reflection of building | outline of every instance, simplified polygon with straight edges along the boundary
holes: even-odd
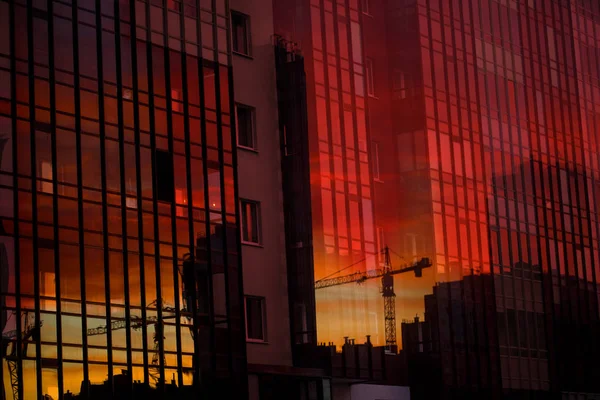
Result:
[[[294,146],[307,158],[303,166],[308,174],[310,185],[294,191],[299,196],[309,195],[310,218],[312,227],[311,240],[315,279],[321,279],[345,267],[353,265],[346,273],[378,267],[377,255],[383,244],[376,239],[375,218],[373,208],[373,182],[367,113],[366,68],[362,37],[363,33],[361,7],[358,1],[319,2],[304,0],[300,1],[273,1],[275,33],[284,41],[301,50],[304,65],[306,94],[306,121],[302,121],[307,135],[306,143],[294,143],[288,150],[292,151]],[[383,332],[383,305],[376,285],[368,283],[361,291],[341,287],[330,288],[316,294],[316,318],[319,340],[343,344],[343,336],[362,337],[372,335],[373,343],[380,345],[384,343]],[[298,249],[308,245],[302,240],[298,240]],[[298,130],[291,123],[285,129]]]
[[[233,61],[234,90],[237,104],[239,197],[242,219],[242,254],[243,258],[249,392],[250,398],[271,399],[347,399],[351,390],[366,379],[380,383],[399,383],[397,356],[384,355],[384,349],[370,344],[346,345],[343,353],[336,353],[335,346],[317,346],[314,282],[313,231],[307,103],[307,83],[303,53],[290,42],[273,36],[273,16],[270,11],[275,3],[270,0],[230,1],[236,24],[233,35],[238,35],[238,46]],[[393,391],[398,389],[384,384],[381,388]],[[374,397],[363,396],[358,398],[369,399]]]
[[[403,353],[407,360],[411,390],[415,398],[439,398],[445,393],[464,396],[470,393],[486,393],[486,397],[497,398],[512,396],[538,396],[551,399],[557,393],[598,393],[598,371],[597,360],[600,355],[594,339],[600,332],[600,321],[598,317],[588,319],[585,325],[574,324],[554,311],[545,312],[544,307],[557,293],[552,291],[551,277],[538,271],[540,266],[517,262],[511,270],[498,275],[465,276],[463,280],[441,283],[434,287],[433,294],[425,296],[425,320],[404,321],[402,325]],[[582,287],[584,282],[568,279],[564,285],[560,295],[584,298],[594,293]],[[506,297],[499,293],[510,291],[514,295]]]
[[[497,313],[494,302],[493,279],[489,274],[479,276],[467,276],[463,280],[441,283],[433,288],[433,294],[425,296],[425,312],[423,321],[418,317],[402,323],[402,352],[407,360],[407,367],[412,394],[417,398],[441,398],[446,392],[456,396],[465,393],[486,393],[481,397],[490,398],[500,386],[499,377],[499,367],[500,357]],[[475,378],[472,372],[477,369],[482,370],[481,374]]]
[[[68,392],[63,395],[64,400],[99,400],[108,398],[112,398],[122,400],[138,398],[162,400],[173,399],[194,399],[192,387],[186,387],[178,388],[176,382],[172,381],[165,384],[165,391],[160,391],[139,381],[134,381],[128,374],[127,370],[122,370],[121,373],[113,376],[114,397],[112,394],[111,384],[107,381],[97,384],[86,382],[82,382],[79,394]],[[87,397],[80,393],[90,393]]]
[[[242,287],[238,232],[237,181],[234,148],[228,1],[207,2],[155,2],[111,1],[68,3],[0,2],[0,105],[0,146],[5,150],[0,159],[0,244],[2,251],[2,315],[7,315],[4,331],[15,349],[15,363],[5,358],[0,365],[5,398],[38,398],[44,394],[57,398],[59,393],[73,393],[82,398],[116,398],[141,386],[163,398],[177,386],[178,396],[244,398],[247,390]],[[202,308],[188,304],[181,275],[186,253],[200,257],[210,275],[204,279],[207,296]],[[27,336],[29,324],[41,328],[37,340]]]
[[[478,276],[491,275],[490,293],[481,296],[495,304],[489,317],[464,316],[467,321],[485,321],[493,316],[499,343],[482,341],[493,348],[472,363],[468,353],[445,358],[446,348],[440,350],[441,379],[459,390],[499,388],[507,395],[539,391],[543,396],[558,396],[562,393],[598,393],[597,370],[589,362],[597,356],[582,350],[596,346],[589,336],[595,332],[598,317],[600,262],[599,227],[600,182],[598,107],[598,73],[594,56],[598,52],[596,3],[566,1],[560,9],[543,2],[507,1],[373,1],[368,1],[372,22],[387,39],[371,51],[366,37],[366,55],[373,58],[374,78],[375,99],[369,101],[369,116],[380,129],[372,129],[372,140],[379,141],[379,158],[384,184],[375,184],[375,216],[386,203],[391,226],[383,225],[387,243],[401,245],[403,254],[431,252],[435,260],[435,273],[429,284],[441,282],[436,296],[438,303],[469,310],[467,294],[450,295],[459,287],[478,286]],[[455,333],[447,331],[445,312],[440,314],[440,330],[451,339]],[[408,319],[421,312],[416,307],[404,317]]]

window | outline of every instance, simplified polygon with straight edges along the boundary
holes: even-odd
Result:
[[[237,132],[237,143],[239,147],[251,149],[256,149],[255,130],[255,109],[249,106],[238,104],[236,104]]]
[[[407,90],[406,85],[405,76],[404,72],[398,69],[394,69],[393,74],[392,89],[394,93],[394,99],[405,99],[407,96]]]
[[[374,81],[373,68],[373,64],[372,59],[368,58],[366,60],[365,66],[366,70],[367,88],[367,94],[372,97],[376,96],[375,95]]]
[[[245,297],[246,328],[246,337],[248,341],[265,342],[266,340],[266,330],[265,299],[261,297],[249,297]]]
[[[250,50],[250,31],[249,16],[238,12],[232,11],[231,16],[232,33],[233,51],[237,53],[249,56],[251,55]]]
[[[181,2],[176,0],[168,0],[167,3],[167,8],[168,8],[175,11],[181,12]]]
[[[248,200],[241,200],[242,234],[242,241],[245,243],[260,244],[260,228],[259,224],[260,216],[260,203]]]
[[[306,305],[303,303],[294,302],[294,323],[295,327],[294,338],[294,343],[298,344],[305,343],[309,343],[308,339],[308,331],[307,320]]]
[[[156,150],[155,156],[156,162],[155,166],[156,168],[156,178],[157,198],[159,201],[172,202],[174,201],[174,185],[173,162],[172,154],[168,152],[160,150]]]
[[[175,89],[171,89],[172,105],[172,110],[175,112],[183,112],[183,106],[181,102],[182,100],[182,96],[180,91]]]
[[[55,276],[54,272],[41,271],[40,287],[42,296],[51,297],[56,297]],[[55,310],[55,302],[50,300],[42,299],[41,302],[41,308],[45,310]]]
[[[373,180],[381,182],[380,166],[379,159],[379,144],[376,142],[372,142],[372,156],[373,176]]]
[[[377,242],[378,249],[379,251],[378,256],[378,260],[382,265],[385,261],[385,258],[383,250],[386,245],[383,228],[381,226],[377,226],[376,228]]]
[[[52,166],[51,162],[45,161],[41,161],[41,177],[44,181],[40,181],[39,190],[49,194],[53,194],[53,183],[51,182],[53,179],[53,175]]]
[[[370,15],[370,0],[361,0],[362,10],[363,13],[369,15]]]

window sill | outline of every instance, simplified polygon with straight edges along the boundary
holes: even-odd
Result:
[[[249,152],[253,153],[258,154],[258,150],[255,148],[248,147],[240,145],[237,145],[237,148],[247,152]]]
[[[368,97],[372,99],[379,100],[379,97],[373,94],[368,94]]]
[[[255,344],[267,345],[270,343],[267,341],[256,339],[246,339],[247,344],[248,343]]]
[[[235,55],[251,60],[253,60],[254,59],[252,55],[239,52],[232,50],[232,54]]]
[[[363,10],[362,15],[372,18],[374,18],[373,15],[368,12],[364,12]]]
[[[383,184],[384,182],[383,180],[376,178],[372,179],[374,180],[374,182]]]
[[[242,240],[241,243],[243,245],[247,246],[260,248],[264,248],[265,247],[261,244],[260,243],[248,242]]]

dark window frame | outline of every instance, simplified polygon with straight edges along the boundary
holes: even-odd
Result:
[[[241,198],[239,201],[240,207],[240,216],[241,224],[240,222],[241,232],[241,240],[242,244],[258,246],[262,246],[261,218],[261,211],[260,202],[258,201]],[[257,239],[256,241],[249,239],[245,238],[247,231],[246,221],[244,211],[246,204],[254,206],[256,211],[256,235]]]
[[[257,140],[256,117],[256,108],[245,104],[239,103],[235,104],[236,132],[236,143],[238,148],[246,149],[248,150],[257,151]],[[248,123],[242,124],[240,122],[238,109],[243,109],[249,112],[251,120],[249,125],[250,127],[251,145],[241,144],[240,137],[241,129],[243,125],[246,129],[248,127]]]
[[[250,16],[239,11],[231,10],[231,39],[232,53],[248,57],[252,57],[252,50],[251,29]],[[238,27],[243,28],[242,38],[238,37],[237,32]],[[240,24],[235,24],[236,21],[243,22]],[[241,38],[244,43],[238,43]]]
[[[374,71],[374,66],[373,59],[367,57],[365,60],[365,74],[367,94],[369,97],[376,98],[375,82]]]
[[[258,296],[246,295],[244,298],[244,313],[246,321],[245,332],[247,342],[256,343],[268,343],[267,327],[267,323],[266,319],[267,315],[266,308],[266,298],[262,296]],[[251,319],[248,314],[248,300],[257,301],[260,303],[260,313],[261,337],[250,337],[249,328]]]

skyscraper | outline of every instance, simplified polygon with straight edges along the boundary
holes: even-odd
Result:
[[[274,2],[275,32],[285,39],[297,43],[304,57],[307,85],[308,143],[310,162],[310,184],[313,232],[314,276],[316,280],[335,275],[340,269],[344,274],[379,267],[379,251],[383,244],[377,240],[373,210],[373,177],[371,172],[366,104],[365,59],[363,52],[362,14],[357,1],[307,1]],[[343,337],[363,338],[370,333],[375,344],[384,344],[383,307],[378,290],[378,282],[368,282],[363,286],[347,285],[324,289],[317,292],[317,321],[319,340],[343,343]]]
[[[372,269],[367,261],[353,265],[385,244],[405,259],[431,256],[434,266],[420,279],[397,277],[397,318],[410,320],[424,312],[423,300],[437,282],[457,282],[481,275],[491,275],[493,284],[485,286],[494,296],[484,296],[496,309],[492,326],[478,326],[497,339],[482,342],[499,353],[497,369],[466,363],[463,377],[456,368],[448,370],[452,385],[475,389],[483,382],[481,374],[493,373],[499,391],[596,392],[593,367],[576,368],[577,362],[589,366],[595,350],[585,353],[583,346],[596,347],[584,332],[597,332],[599,313],[599,192],[598,45],[599,3],[586,1],[407,0],[403,1],[363,0],[309,0],[276,3],[276,33],[299,44],[306,58],[315,268],[315,280],[344,268]],[[340,287],[327,293],[317,292],[317,338],[339,342],[341,336],[377,335],[378,324],[371,324],[368,315],[375,312],[375,321],[382,321],[376,283],[362,287]],[[483,292],[482,279],[470,279],[468,297]],[[461,355],[452,352],[442,365],[450,369]],[[352,216],[357,204],[370,204],[371,214],[363,208]],[[437,292],[451,291],[457,284],[441,286]],[[527,332],[530,336],[514,335],[509,332]]]
[[[586,332],[598,332],[599,217],[598,94],[598,38],[599,10],[597,2],[493,1],[430,1],[388,2],[386,15],[389,37],[402,37],[397,41],[388,41],[388,55],[392,81],[391,106],[395,136],[388,139],[398,152],[389,155],[396,159],[403,193],[416,191],[430,202],[423,209],[406,197],[399,210],[398,233],[423,237],[422,248],[435,254],[435,282],[454,282],[437,288],[438,294],[446,289],[448,298],[466,299],[485,288],[473,289],[481,280],[471,279],[456,292],[457,282],[479,275],[493,275],[493,296],[494,324],[476,324],[474,338],[488,329],[486,345],[500,352],[499,368],[484,368],[461,349],[443,346],[442,366],[449,369],[449,386],[471,391],[487,379],[481,375],[496,371],[496,388],[506,394],[522,391],[598,393],[595,367],[584,367],[598,352]],[[441,338],[449,326],[439,325]],[[439,313],[448,316],[448,311],[440,306]]]

